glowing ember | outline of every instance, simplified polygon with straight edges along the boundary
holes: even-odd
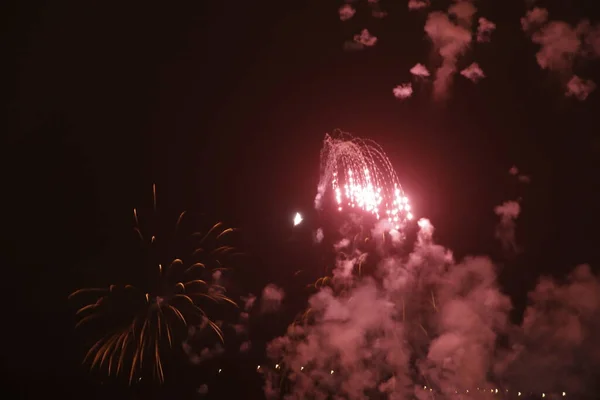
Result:
[[[348,134],[338,131],[336,137],[326,134],[321,155],[321,174],[315,206],[320,209],[326,190],[331,189],[338,210],[351,209],[359,209],[372,214],[378,219],[388,220],[398,229],[405,225],[406,221],[412,219],[411,206],[408,199],[404,193],[391,163],[379,145],[372,141],[355,138]]]
[[[293,223],[295,227],[296,226],[299,225],[303,220],[303,219],[300,213],[297,212],[294,217]]]

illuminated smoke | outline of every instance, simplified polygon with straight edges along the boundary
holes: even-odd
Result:
[[[349,51],[353,51],[362,50],[367,47],[371,47],[375,45],[377,41],[377,37],[373,36],[367,29],[363,29],[360,34],[354,35],[353,40],[344,42],[344,50]]]
[[[479,24],[477,30],[477,42],[490,42],[492,32],[496,29],[496,25],[492,22],[481,16],[478,21]]]
[[[425,77],[429,77],[430,73],[427,68],[423,65],[419,63],[418,63],[410,69],[410,73],[415,76],[424,78]]]
[[[535,43],[541,46],[539,51],[537,52],[536,57],[538,63],[542,69],[548,69],[554,71],[566,72],[570,71],[576,56],[581,51],[581,43],[577,30],[566,23],[559,21],[551,21],[533,34],[531,40]]]
[[[492,365],[496,335],[506,329],[506,316],[511,303],[498,291],[493,264],[485,258],[472,258],[456,264],[448,251],[432,242],[433,227],[428,220],[420,220],[420,229],[414,251],[404,261],[393,257],[383,259],[373,276],[361,277],[347,272],[349,279],[339,280],[339,287],[324,287],[309,299],[310,322],[291,325],[285,335],[274,340],[268,346],[268,357],[283,368],[266,371],[265,393],[269,399],[280,395],[282,372],[289,383],[285,393],[289,399],[312,398],[327,398],[334,395],[349,399],[379,398],[383,395],[391,399],[420,398],[425,394],[422,388],[426,385],[435,388],[436,394],[450,396],[458,388],[486,386],[488,382],[487,372]],[[351,270],[344,259],[336,268],[341,271]]]
[[[532,30],[537,29],[547,22],[548,18],[548,11],[545,9],[536,7],[531,10],[527,11],[526,16],[521,18],[521,25],[523,30],[527,32]]]
[[[596,85],[593,81],[579,78],[578,76],[574,75],[567,84],[567,88],[566,97],[574,97],[579,100],[582,101],[586,100],[590,93],[596,89]]]
[[[581,101],[585,100],[597,85],[592,81],[573,74],[574,65],[581,65],[583,61],[598,58],[600,54],[600,25],[592,26],[588,20],[582,20],[574,26],[562,21],[548,21],[549,12],[545,9],[537,7],[527,12],[526,16],[520,20],[524,31],[531,35],[532,42],[540,46],[536,54],[537,63],[542,69],[559,73],[566,83],[565,96],[574,97]]]
[[[584,398],[586,388],[592,388],[597,381],[597,373],[600,369],[600,323],[600,278],[592,273],[588,265],[581,265],[574,270],[563,283],[549,277],[542,278],[529,296],[529,304],[525,312],[522,326],[514,328],[512,348],[499,363],[497,372],[503,374],[507,383],[514,387],[526,387],[535,392],[550,391],[557,393],[566,392],[570,398]]]
[[[355,35],[354,38],[354,42],[358,43],[364,45],[362,46],[370,47],[375,45],[377,41],[377,38],[370,33],[367,29],[363,29],[360,34]]]
[[[409,0],[408,2],[408,6],[409,10],[418,10],[423,9],[429,7],[430,3],[429,0]]]
[[[348,4],[342,5],[339,10],[340,21],[346,21],[350,19],[355,15],[356,11],[351,5]]]
[[[263,290],[261,298],[261,312],[266,313],[270,313],[278,311],[285,296],[284,291],[280,288],[273,284],[268,284]]]
[[[409,83],[405,83],[407,84],[403,84],[399,85],[393,89],[393,93],[396,98],[403,99],[410,98],[413,93],[412,85]]]
[[[516,252],[518,249],[516,244],[515,235],[516,226],[515,222],[521,212],[519,203],[515,201],[506,201],[501,205],[497,206],[494,210],[497,215],[501,218],[499,223],[496,228],[496,238],[500,240],[505,250],[511,252]]]
[[[475,83],[476,83],[480,80],[485,77],[485,75],[482,70],[477,63],[473,63],[461,71],[461,75]]]
[[[425,31],[433,43],[435,52],[441,57],[442,61],[441,65],[436,69],[434,84],[434,97],[437,99],[443,99],[447,96],[453,77],[456,72],[456,64],[459,56],[463,55],[469,48],[472,40],[471,26],[473,14],[475,10],[473,6],[469,3],[459,3],[451,7],[452,12],[457,18],[459,23],[456,24],[450,20],[449,15],[452,13],[434,12],[429,14],[425,27]]]

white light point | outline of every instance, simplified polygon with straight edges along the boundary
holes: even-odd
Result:
[[[294,217],[293,222],[294,226],[296,226],[300,224],[303,220],[302,215],[298,212],[297,212]]]

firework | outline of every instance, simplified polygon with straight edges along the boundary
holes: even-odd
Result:
[[[321,209],[324,197],[328,192],[332,194],[338,211],[342,211],[346,209],[362,210],[375,216],[377,220],[387,220],[397,229],[403,227],[407,221],[413,218],[409,201],[400,184],[397,176],[389,160],[380,146],[373,141],[353,137],[347,133],[337,131],[334,136],[326,135],[321,153],[321,174],[315,204],[317,209]]]
[[[137,212],[134,208],[134,230],[152,257],[150,262],[151,284],[143,289],[130,285],[120,286],[112,285],[108,288],[89,288],[77,290],[68,299],[79,299],[84,304],[77,312],[77,328],[95,323],[103,329],[109,326],[108,333],[94,343],[85,356],[84,363],[91,363],[91,368],[107,368],[108,375],[127,374],[130,385],[135,377],[151,367],[154,376],[162,383],[164,379],[163,361],[161,355],[165,347],[172,349],[174,343],[179,343],[178,338],[187,331],[186,327],[192,323],[200,323],[211,328],[219,339],[223,342],[223,334],[219,326],[213,322],[203,307],[204,301],[215,303],[228,303],[237,307],[236,303],[225,295],[225,288],[217,283],[220,275],[226,269],[223,265],[227,258],[234,254],[234,247],[222,243],[234,230],[219,222],[205,233],[194,232],[191,236],[192,249],[188,262],[176,257],[162,258],[170,261],[164,263],[160,262],[162,244],[169,248],[169,241],[157,240],[156,235],[143,235]],[[183,212],[179,217],[175,226],[175,234],[187,213]],[[156,197],[154,189],[153,207],[156,212]]]

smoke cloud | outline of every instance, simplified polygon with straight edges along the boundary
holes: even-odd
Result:
[[[418,77],[429,77],[430,73],[427,68],[423,65],[419,63],[418,62],[415,66],[410,69],[410,73],[415,76]]]
[[[423,9],[429,7],[430,3],[428,0],[409,0],[408,5],[409,10],[418,10]]]
[[[434,96],[437,100],[446,98],[457,68],[456,66],[459,56],[463,55],[470,47],[472,40],[472,29],[473,17],[477,9],[468,1],[460,1],[450,6],[447,13],[435,11],[430,13],[425,25],[425,31],[433,43],[435,53],[441,57],[442,61],[435,74],[434,87]],[[457,21],[450,20],[451,17]]]
[[[264,392],[267,398],[301,399],[310,398],[331,398],[360,399],[374,398],[405,399],[411,398],[428,399],[486,398],[505,391],[510,398],[521,392],[552,398],[566,392],[571,397],[583,395],[585,387],[593,384],[600,367],[600,279],[585,265],[576,268],[564,283],[543,277],[531,293],[522,324],[514,325],[507,319],[512,306],[509,298],[499,290],[496,267],[488,257],[467,257],[460,261],[455,260],[451,252],[433,241],[434,228],[428,220],[421,218],[414,249],[403,257],[385,256],[378,264],[375,271],[367,276],[357,273],[358,259],[365,256],[353,248],[350,241],[338,246],[356,257],[339,257],[330,286],[323,286],[309,298],[307,311],[300,320],[289,326],[286,333],[270,342],[266,352],[275,368],[259,367],[265,378]],[[507,202],[495,209],[505,224],[513,227],[520,210],[517,202]],[[380,225],[373,232],[373,239],[380,237]],[[515,166],[510,173],[517,175],[518,171]]]
[[[537,63],[543,69],[558,73],[565,79],[566,85],[565,96],[573,97],[581,101],[585,100],[597,86],[593,81],[581,78],[573,73],[574,65],[580,64],[584,61],[600,57],[600,25],[592,26],[588,20],[583,20],[574,26],[562,21],[548,21],[549,12],[545,9],[537,7],[528,11],[521,21],[522,26],[524,31],[531,35],[532,42],[540,46],[536,56]]]
[[[590,93],[596,89],[596,85],[593,81],[580,78],[578,76],[574,75],[567,84],[566,97],[574,97],[578,100],[582,101],[586,100]]]
[[[407,84],[403,84],[399,85],[393,89],[393,93],[395,97],[401,99],[405,99],[411,97],[413,93],[413,91],[411,83],[405,83]]]
[[[478,21],[479,25],[477,31],[477,42],[490,42],[492,32],[496,29],[496,25],[492,22],[481,16]]]
[[[570,274],[565,282],[559,282],[549,277],[542,278],[529,296],[529,305],[526,309],[522,326],[515,328],[512,333],[512,348],[500,363],[498,373],[502,373],[508,382],[538,392],[548,391],[557,393],[566,392],[572,398],[584,398],[585,387],[592,388],[597,381],[597,372],[600,368],[600,322],[600,278],[592,273],[588,265],[581,265]]]
[[[461,71],[461,75],[475,83],[476,83],[480,80],[485,77],[484,73],[477,63],[472,63],[471,65]]]
[[[263,290],[261,298],[261,313],[270,313],[278,311],[285,296],[284,290],[280,288],[273,284],[268,284]]]
[[[342,5],[339,10],[340,21],[346,21],[350,19],[355,15],[356,11],[351,5],[348,4]]]
[[[521,212],[519,203],[515,201],[506,201],[501,205],[497,206],[494,210],[497,215],[501,218],[499,223],[496,228],[496,238],[500,240],[505,251],[512,253],[518,252],[518,247],[515,238],[516,224],[515,222]]]
[[[361,278],[354,274],[357,262],[340,262],[335,268],[346,272],[343,276],[334,277],[332,287],[324,287],[309,299],[309,313],[304,323],[290,326],[286,334],[272,341],[268,347],[268,356],[283,368],[266,371],[266,396],[278,396],[282,388],[279,383],[283,372],[290,385],[286,399],[325,398],[334,394],[340,398],[361,399],[385,396],[391,399],[430,396],[429,389],[451,397],[456,391],[488,384],[487,370],[492,367],[492,357],[497,334],[506,331],[506,317],[511,302],[498,290],[493,263],[485,258],[471,258],[456,264],[449,251],[432,242],[433,227],[429,221],[421,219],[416,247],[407,259],[388,258],[383,260],[373,276]]]

